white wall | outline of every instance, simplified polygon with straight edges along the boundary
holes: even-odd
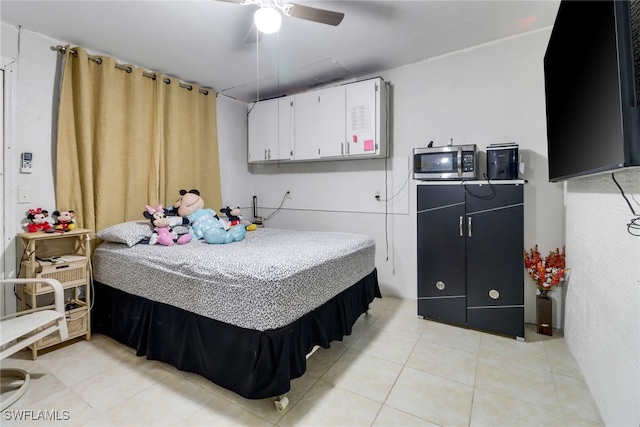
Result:
[[[226,206],[241,206],[243,218],[251,219],[252,214],[252,176],[248,173],[247,156],[247,105],[223,95],[218,95],[217,104],[217,117],[222,197],[222,203]],[[211,206],[211,208],[218,209],[222,207]]]
[[[9,127],[5,133],[3,154],[5,163],[5,178],[7,185],[3,191],[5,208],[3,214],[4,240],[2,244],[4,269],[6,277],[15,277],[17,270],[16,260],[17,242],[15,236],[17,232],[23,231],[20,224],[26,222],[26,212],[29,208],[42,207],[51,211],[55,209],[54,178],[55,148],[52,143],[54,108],[54,94],[57,90],[56,62],[59,58],[49,48],[55,41],[36,33],[24,31],[18,37],[18,29],[2,24],[2,48],[3,68],[9,64],[12,71],[11,81],[12,101],[11,121],[4,124]],[[33,152],[33,163],[32,174],[19,174],[20,156],[21,152]],[[12,293],[3,295],[3,307],[6,313],[15,312],[15,297]],[[19,187],[25,187],[30,195],[30,203],[18,203],[18,191]]]
[[[640,239],[640,230],[635,230],[636,237],[627,232],[627,225],[634,216],[609,173],[597,176],[567,181],[565,194],[567,263],[572,268],[567,289],[565,339],[585,378],[606,425],[615,426],[638,426],[640,422]],[[640,169],[614,173],[636,213],[640,214]]]

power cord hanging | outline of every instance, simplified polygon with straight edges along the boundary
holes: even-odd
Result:
[[[467,182],[462,180],[461,184],[463,187],[466,193],[476,198],[485,200],[489,200],[494,198],[496,194],[495,188],[494,187],[492,183],[489,179],[486,173],[482,175],[486,180],[490,188],[489,193],[485,195],[475,194],[471,191],[465,183]]]
[[[611,175],[614,182],[619,189],[621,194],[625,200],[635,218],[630,219],[632,220],[627,224],[627,229],[628,233],[636,237],[640,237],[640,215],[634,210],[633,206],[625,195],[624,191],[616,179],[613,172]],[[635,197],[633,200],[635,201]]]
[[[380,202],[387,202],[391,201],[400,195],[400,194],[404,189],[406,187],[413,172],[413,168],[411,168],[407,177],[402,186],[395,194],[388,198],[382,199],[381,199],[377,196],[376,195],[376,200]],[[387,196],[387,192],[388,182],[387,176],[385,174],[385,196]],[[386,169],[386,158],[385,160],[385,171]]]
[[[284,195],[280,204],[277,209],[265,218],[264,217],[263,221],[267,221],[269,220],[280,211],[285,202],[287,196],[291,192],[287,191],[286,191]]]

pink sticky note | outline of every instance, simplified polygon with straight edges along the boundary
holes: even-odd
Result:
[[[365,140],[363,144],[363,147],[364,151],[371,151],[375,149],[373,140]]]

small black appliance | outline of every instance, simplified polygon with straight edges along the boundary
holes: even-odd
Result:
[[[506,144],[492,144],[487,147],[487,174],[489,180],[514,180],[518,179],[518,168],[519,164],[518,145],[514,143],[508,143]]]

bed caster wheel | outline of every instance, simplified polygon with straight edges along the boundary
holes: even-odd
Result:
[[[288,397],[283,395],[277,398],[274,403],[277,411],[280,412],[284,411],[287,407],[289,403],[289,401]]]

